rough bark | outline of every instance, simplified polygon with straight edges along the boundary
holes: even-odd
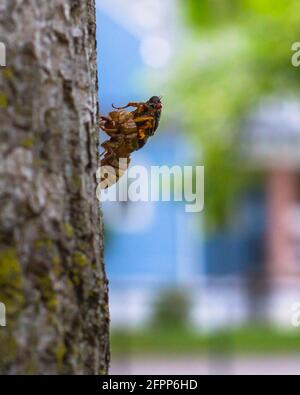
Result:
[[[95,374],[107,372],[109,355],[108,346],[108,319],[107,284],[103,261],[103,239],[102,220],[96,197],[96,180],[98,133],[96,121],[98,113],[95,24],[95,0],[1,0],[0,11],[0,40],[7,46],[7,67],[0,70],[0,154],[1,158],[0,173],[0,302],[5,303],[7,311],[7,327],[0,327],[0,372],[18,374],[60,374]]]

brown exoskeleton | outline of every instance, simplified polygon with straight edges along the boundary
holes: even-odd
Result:
[[[117,182],[127,169],[130,162],[130,155],[135,151],[143,147],[146,143],[149,137],[154,134],[158,127],[161,114],[162,105],[160,97],[155,96],[150,98],[147,102],[131,102],[123,107],[113,107],[116,111],[110,112],[108,117],[101,116],[100,121],[100,128],[111,137],[101,145],[105,150],[103,158],[101,160],[101,179],[102,187],[106,188]],[[135,107],[135,111],[129,112],[124,110],[129,107]]]

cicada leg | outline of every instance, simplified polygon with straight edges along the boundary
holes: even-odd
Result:
[[[141,104],[142,103],[133,102],[129,102],[126,106],[121,107],[117,107],[113,104],[112,103],[112,107],[117,110],[125,109],[129,107],[134,107],[138,108]]]
[[[100,159],[104,154],[104,159],[108,158],[114,155],[114,151],[112,146],[111,145],[110,141],[109,140],[102,143],[101,146],[104,150],[100,155]]]
[[[138,125],[139,123],[143,123],[145,125],[139,126],[138,127],[138,131],[139,137],[140,139],[144,139],[147,134],[146,132],[147,130],[151,130],[154,128],[155,122],[154,118],[150,116],[142,116],[134,119],[135,123]]]
[[[140,116],[135,118],[134,117],[134,122],[136,123],[151,122],[153,125],[154,123],[154,118],[151,116]]]
[[[101,116],[98,125],[99,123],[99,127],[108,134],[117,132],[117,129],[114,121],[109,117],[107,117]]]

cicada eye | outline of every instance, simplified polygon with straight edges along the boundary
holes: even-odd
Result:
[[[150,98],[148,102],[151,107],[153,107],[153,108],[158,110],[162,108],[162,106],[160,97],[156,96],[154,96]]]

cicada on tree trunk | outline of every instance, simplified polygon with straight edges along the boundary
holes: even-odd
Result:
[[[117,107],[113,106],[114,111],[110,112],[108,116],[101,116],[99,124],[100,128],[111,138],[100,145],[104,150],[101,161],[101,177],[100,184],[102,189],[108,188],[119,180],[119,179],[127,170],[130,163],[132,153],[142,148],[146,143],[149,137],[153,136],[158,127],[162,109],[161,97],[153,96],[146,102],[131,102],[123,107]],[[136,108],[130,112],[125,110],[130,107]]]

